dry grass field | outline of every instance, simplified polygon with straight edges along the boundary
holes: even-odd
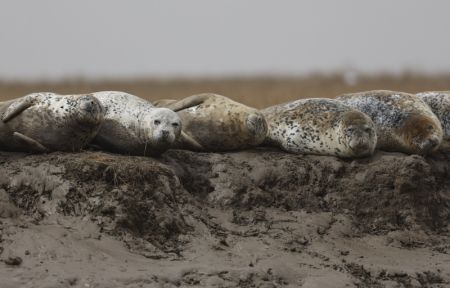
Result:
[[[385,89],[412,92],[431,90],[450,90],[450,75],[439,75],[431,76],[406,73],[399,76],[382,75],[361,77],[355,82],[349,83],[342,74],[326,75],[313,75],[302,77],[285,77],[279,78],[259,77],[212,79],[148,79],[126,80],[102,81],[74,80],[58,82],[41,82],[37,83],[15,82],[0,82],[0,101],[19,97],[31,92],[50,91],[65,94],[72,94],[106,90],[118,90],[128,92],[150,100],[163,99],[177,99],[194,94],[205,92],[213,92],[225,95],[238,101],[254,107],[261,108],[295,99],[311,97],[334,97],[339,94],[366,90]]]

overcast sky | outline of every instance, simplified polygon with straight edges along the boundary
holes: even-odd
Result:
[[[30,1],[20,0],[0,0],[0,79],[54,79],[83,76],[89,78],[128,77],[145,77],[245,75],[262,74],[297,74],[353,69],[363,72],[397,72],[408,70],[431,72],[450,71],[450,0],[381,0],[373,1],[351,0],[272,0],[161,0],[157,1],[79,0],[75,1],[49,0]]]

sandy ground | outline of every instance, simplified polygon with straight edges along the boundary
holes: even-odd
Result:
[[[292,155],[269,149],[260,149],[231,153],[196,153],[185,151],[169,151],[159,158],[131,157],[91,151],[76,154],[52,153],[45,155],[30,155],[15,153],[0,153],[0,276],[2,288],[17,287],[450,287],[450,146],[446,145],[440,152],[428,157],[379,152],[369,159],[343,160],[332,157]]]

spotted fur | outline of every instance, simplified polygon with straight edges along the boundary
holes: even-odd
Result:
[[[303,154],[308,154],[329,155],[347,158],[363,157],[371,155],[374,151],[376,144],[377,138],[374,125],[368,116],[360,112],[350,108],[335,100],[314,98],[310,99],[304,99],[270,107],[262,110],[263,115],[265,116],[269,126],[269,131],[266,143],[292,153]]]
[[[444,139],[450,142],[450,91],[441,91],[437,92],[426,92],[415,94],[418,96],[425,102],[426,102],[431,109],[434,113],[439,119],[441,123],[444,133]]]
[[[258,110],[234,101],[224,96],[210,93],[193,95],[179,101],[163,100],[158,101],[157,105],[170,108],[180,106],[183,108],[177,111],[183,122],[183,131],[198,143],[203,151],[229,151],[248,148],[260,145],[265,139],[267,132],[267,124],[263,116]],[[179,148],[191,149],[198,150],[187,143],[179,143]]]
[[[377,147],[382,150],[402,152],[409,154],[420,154],[425,155],[437,149],[442,142],[443,134],[442,128],[438,119],[427,104],[415,95],[399,92],[383,90],[372,91],[343,95],[336,99],[347,105],[365,113],[372,119],[376,126],[378,137],[378,142]]]
[[[102,104],[105,110],[105,118],[104,123],[92,143],[100,148],[120,153],[136,155],[158,155],[171,148],[173,144],[180,136],[182,125],[180,117],[174,112],[165,108],[157,108],[149,102],[136,96],[124,92],[114,91],[104,91],[92,93]]]
[[[100,128],[103,121],[104,115],[103,107],[96,98],[89,94],[85,95],[69,95],[65,96],[47,92],[29,94],[20,98],[0,103],[0,112],[2,116],[2,121],[0,121],[0,148],[4,150],[30,152],[39,152],[34,150],[28,144],[18,140],[14,137],[14,133],[19,133],[38,142],[42,145],[49,151],[78,151],[84,148],[94,137]],[[22,110],[18,108],[23,106],[27,107]],[[5,116],[11,116],[7,120]]]

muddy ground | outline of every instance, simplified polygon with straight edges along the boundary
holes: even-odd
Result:
[[[429,157],[379,152],[371,158],[356,160],[342,160],[332,157],[291,155],[274,150],[258,149],[233,153],[196,153],[185,151],[169,151],[159,158],[131,157],[91,151],[76,154],[54,153],[43,155],[30,155],[15,153],[0,153],[0,276],[2,288],[17,287],[450,287],[450,145],[445,145],[441,151]]]

